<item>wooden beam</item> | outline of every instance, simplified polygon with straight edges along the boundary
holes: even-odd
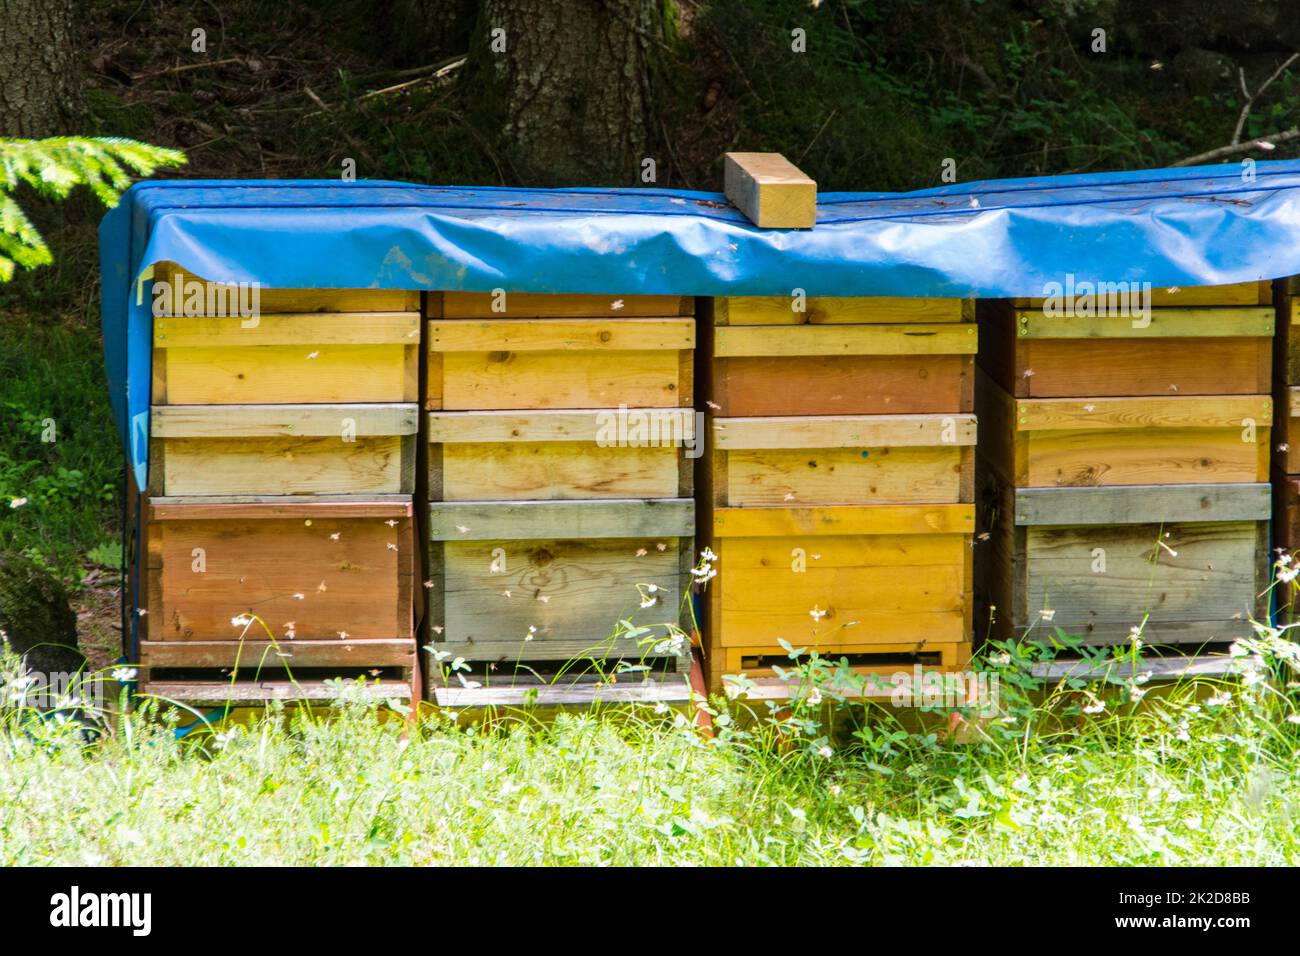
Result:
[[[829,448],[963,446],[975,445],[977,420],[970,414],[911,414],[907,415],[876,415],[720,418],[714,420],[714,447],[720,450],[796,449]]]
[[[1174,522],[1217,522],[1268,520],[1271,512],[1271,487],[1265,483],[1245,484],[1163,485],[1069,488],[1039,488],[1017,489],[1015,493],[1015,524],[1019,526],[1148,524]]]
[[[416,642],[410,638],[372,639],[357,640],[279,640],[275,642],[260,640],[199,641],[177,640],[141,642],[141,665],[155,668],[209,668],[238,666],[251,675],[259,668],[306,667],[349,667],[412,666],[416,655]]]
[[[173,405],[153,406],[151,412],[151,434],[160,438],[336,437],[342,438],[345,432],[355,437],[409,435],[418,431],[418,405],[412,404],[309,404],[287,405]]]
[[[1261,428],[1272,424],[1272,400],[1266,396],[1174,396],[1073,399],[1022,399],[1015,402],[1016,428],[1021,432],[1047,430],[1107,430],[1125,428],[1217,428],[1240,427],[1245,419],[1252,419]]]
[[[489,502],[436,502],[430,505],[430,539],[434,541],[514,540],[537,540],[607,538],[688,537],[694,534],[694,501],[690,499],[614,499],[599,500]]]
[[[347,495],[302,497],[298,496],[248,496],[177,497],[153,497],[148,502],[148,518],[154,521],[179,520],[208,520],[302,518],[412,518],[412,504],[410,495],[383,495],[365,496]]]
[[[1197,338],[1264,337],[1272,335],[1274,326],[1274,310],[1270,308],[1229,307],[1225,308],[1157,308],[1151,310],[1149,324],[1143,319],[1124,316],[1049,316],[1038,310],[1016,310],[1017,335],[1022,338],[1038,339],[1117,338]]]
[[[760,228],[787,229],[809,229],[815,226],[817,184],[779,153],[732,153],[724,155],[724,192],[729,200]]]
[[[974,321],[974,299],[923,297],[807,297],[803,312],[794,311],[794,297],[787,295],[762,297],[719,297],[714,300],[715,323],[721,325],[873,324],[928,323]]]
[[[154,320],[154,346],[159,349],[201,347],[302,346],[343,345],[418,344],[420,318],[417,312],[355,312],[323,315],[319,313],[262,315],[245,319],[240,317],[161,317]]]
[[[883,505],[783,508],[717,508],[714,512],[714,536],[719,537],[775,537],[801,535],[883,535],[972,533],[974,528],[974,506],[970,504],[946,505]]]
[[[652,423],[655,430],[647,438],[660,436],[665,439],[693,439],[695,432],[694,409],[688,408],[661,407],[594,410],[547,409],[515,411],[432,412],[428,414],[428,442],[433,443],[557,442],[596,442],[611,428],[617,429],[617,416],[625,413],[628,430],[641,422]]]
[[[617,351],[622,350],[670,350],[693,349],[695,340],[695,323],[693,318],[674,317],[642,319],[522,319],[431,321],[428,327],[428,351],[433,352],[501,352],[579,350]]]
[[[929,324],[802,325],[794,326],[719,326],[714,329],[714,353],[717,358],[769,356],[883,355],[972,354],[977,353],[977,330],[975,325],[966,323]]]

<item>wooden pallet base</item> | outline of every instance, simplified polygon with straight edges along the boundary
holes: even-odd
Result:
[[[669,673],[647,680],[626,680],[613,683],[595,680],[559,680],[553,683],[538,679],[516,680],[494,686],[462,687],[458,683],[431,689],[429,699],[439,707],[459,709],[493,707],[551,707],[556,706],[587,707],[599,704],[631,704],[635,703],[679,705],[689,703],[692,698],[692,689],[688,676]]]
[[[1068,678],[1089,679],[1108,677],[1127,679],[1139,674],[1150,674],[1150,681],[1167,681],[1199,677],[1212,678],[1239,676],[1245,673],[1262,669],[1260,665],[1248,658],[1232,657],[1226,654],[1212,654],[1158,658],[1140,660],[1135,668],[1133,663],[1114,660],[1098,665],[1081,660],[1055,660],[1034,665],[1031,670],[1034,677],[1056,680]]]
[[[170,680],[152,681],[141,687],[144,695],[179,704],[209,706],[229,704],[243,706],[266,703],[271,701],[328,703],[339,697],[337,687],[322,680],[264,680],[232,681],[227,678],[202,680]],[[359,692],[367,699],[409,701],[413,698],[410,683],[368,680]]]

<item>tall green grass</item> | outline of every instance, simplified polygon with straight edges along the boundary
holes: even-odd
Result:
[[[887,705],[798,701],[784,709],[715,701],[713,737],[698,732],[686,715],[660,708],[604,710],[541,721],[524,711],[466,724],[466,715],[431,713],[414,724],[343,685],[332,715],[274,706],[249,721],[175,739],[175,716],[160,720],[147,708],[130,715],[82,711],[83,721],[21,706],[12,657],[0,669],[0,864],[583,864],[672,865],[1026,864],[1282,864],[1300,862],[1300,734],[1288,675],[1253,676],[1216,686],[1185,684],[1143,695],[1132,682],[1036,686],[1023,661],[1009,655],[993,665],[1003,683],[997,712],[989,715],[902,712]]]

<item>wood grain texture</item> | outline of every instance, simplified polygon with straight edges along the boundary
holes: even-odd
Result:
[[[695,345],[694,319],[668,318],[599,320],[595,319],[501,319],[490,321],[431,321],[428,326],[427,347],[433,352],[523,351],[576,351],[609,352],[688,349]]]
[[[1271,489],[1267,483],[1237,485],[1204,485],[1182,486],[1155,485],[1112,488],[1017,489],[1015,493],[1015,524],[1020,525],[1091,525],[1148,524],[1155,522],[1266,521],[1270,517]]]
[[[258,316],[246,319],[238,317],[158,317],[153,322],[154,347],[158,349],[321,345],[419,345],[420,319],[418,312],[359,312],[338,314],[302,313]]]
[[[415,290],[361,289],[275,289],[262,287],[259,291],[261,313],[353,312],[418,311],[421,293]],[[155,278],[160,281],[173,281],[178,273],[183,280],[197,278],[174,263],[163,262],[155,265]]]
[[[896,324],[974,321],[974,300],[943,298],[865,297],[809,297],[805,299],[803,311],[795,311],[793,296],[769,296],[765,297],[718,297],[713,300],[717,325],[739,326],[821,324]]]
[[[690,353],[681,349],[608,352],[534,351],[451,352],[442,354],[440,381],[435,381],[431,369],[427,407],[446,410],[609,409],[624,405],[631,407],[659,407],[690,404],[681,386],[682,362]]]
[[[673,498],[683,493],[679,465],[681,449],[673,447],[603,447],[592,442],[515,442],[449,443],[440,448],[441,498],[447,501],[499,500]]]
[[[1271,301],[1271,285],[1268,280],[1211,286],[1155,287],[1151,288],[1151,303],[1153,307],[1189,307],[1243,305],[1268,305]],[[1044,298],[1019,298],[1015,300],[1016,307],[1042,309]]]
[[[192,521],[205,520],[292,518],[312,519],[320,517],[341,518],[411,518],[414,514],[411,497],[403,495],[364,496],[344,495],[322,495],[308,498],[289,496],[240,495],[197,498],[152,497],[144,504],[148,522],[183,519]]]
[[[694,532],[694,501],[690,499],[627,499],[621,500],[498,502],[440,502],[430,505],[430,540],[437,541],[515,540],[609,538],[690,537]]]
[[[723,326],[714,328],[714,353],[718,358],[790,356],[974,354],[977,350],[977,328],[971,323],[913,323],[869,325]]]
[[[727,198],[760,228],[785,229],[809,229],[815,226],[817,186],[815,182],[779,153],[727,152],[724,156],[724,191]]]
[[[809,504],[824,505],[854,505],[912,503],[956,503],[961,500],[962,470],[968,458],[959,446],[856,449],[775,449],[727,451],[725,503],[730,506]]]
[[[1051,430],[1017,434],[1017,447],[1023,449],[1023,464],[1016,476],[1019,487],[1106,486],[1163,484],[1250,483],[1267,479],[1267,461],[1261,463],[1260,448],[1267,449],[1269,428],[1258,429],[1255,442],[1242,441],[1242,428],[1152,428],[1140,429],[1125,428],[1112,431]]]
[[[1075,528],[1048,527],[1024,529],[1025,563],[1018,584],[1025,589],[1025,618],[1015,621],[1022,633],[1032,625],[1048,633],[1058,627],[1085,640],[1095,642],[1124,641],[1129,630],[1149,614],[1146,642],[1237,638],[1249,631],[1249,618],[1260,613],[1256,522],[1227,522]],[[1042,609],[1053,611],[1050,621],[1043,620]],[[1104,572],[1095,570],[1104,555]]]
[[[152,523],[159,600],[157,620],[151,622],[151,640],[237,641],[244,628],[232,625],[232,618],[245,614],[257,614],[278,638],[286,638],[292,628],[296,638],[326,640],[411,638],[413,634],[411,584],[416,563],[411,518],[336,517],[315,507],[312,517],[238,517],[248,511],[244,507],[206,503],[179,503],[160,507],[155,500],[153,513],[167,516]],[[255,623],[247,636],[265,640],[265,634]],[[223,509],[229,517],[215,517],[214,509]]]
[[[841,449],[847,447],[906,447],[974,445],[976,436],[976,416],[968,414],[880,415],[716,418],[713,422],[715,447],[724,450],[783,449]]]
[[[608,442],[612,437],[651,442],[661,439],[695,438],[695,410],[688,408],[664,407],[587,410],[552,409],[519,411],[509,410],[465,412],[432,412],[427,415],[427,440],[432,443],[547,442]],[[620,430],[619,417],[624,420]]]
[[[974,529],[974,507],[968,504],[942,505],[884,505],[762,508],[716,508],[713,514],[713,535],[719,538],[844,535],[859,534],[871,535],[944,534],[968,534]]]
[[[607,317],[612,318],[651,317],[690,315],[694,312],[693,298],[678,296],[541,294],[509,291],[502,297],[490,293],[440,292],[437,314],[446,318],[485,318],[490,319],[546,317],[563,318]]]
[[[414,447],[415,436],[358,437],[351,442],[336,437],[214,438],[155,438],[155,450],[161,444],[161,454],[149,479],[166,496],[230,495],[413,494],[413,474],[403,473],[403,446]]]
[[[361,437],[414,435],[418,428],[418,407],[412,403],[257,405],[178,405],[154,406],[151,410],[151,433],[154,438],[221,438],[330,437],[344,441],[347,435]]]
[[[415,346],[389,345],[355,345],[317,346],[307,342],[301,345],[210,348],[171,348],[155,353],[155,361],[165,364],[167,402],[180,405],[404,402],[414,400],[417,383],[408,378],[407,349],[414,351]]]
[[[1015,315],[1018,337],[1030,339],[1070,339],[1101,338],[1114,339],[1271,337],[1274,330],[1274,310],[1270,307],[1226,307],[1222,308],[1183,308],[1175,309],[1153,308],[1148,316],[1055,316],[1046,314],[1040,309],[1017,309]]]
[[[1262,394],[1269,391],[1268,370],[1271,359],[1271,340],[1263,338],[1210,339],[1177,339],[1125,340],[1090,339],[1082,340],[1023,340],[1016,346],[1016,396],[1030,398],[1157,396],[1197,396]]]
[[[704,397],[718,406],[716,414],[726,417],[815,415],[849,415],[958,413],[974,411],[971,393],[973,362],[969,355],[890,356],[853,356],[807,356],[732,358],[715,360],[711,394]]]
[[[1022,432],[1049,430],[1105,430],[1165,428],[1240,429],[1248,420],[1261,429],[1271,425],[1273,413],[1272,398],[1266,395],[1247,396],[1198,396],[1118,398],[1091,398],[1068,400],[1035,399],[1019,400],[1016,404],[1016,428]]]

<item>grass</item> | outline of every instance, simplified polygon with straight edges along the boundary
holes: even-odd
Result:
[[[949,736],[949,716],[834,703],[833,687],[818,706],[804,698],[787,711],[764,712],[716,702],[714,736],[701,735],[682,714],[644,709],[565,715],[545,724],[523,713],[467,726],[445,712],[409,724],[343,686],[331,718],[277,706],[241,724],[177,740],[166,718],[88,714],[82,723],[14,704],[16,661],[8,659],[0,678],[0,821],[0,864],[487,864],[726,865],[970,864],[1286,864],[1300,861],[1300,741],[1292,686],[1283,678],[1237,680],[1225,685],[1185,684],[1151,694],[1132,681],[1035,687],[1024,656],[1011,653],[992,659],[1002,689],[998,712]],[[1270,647],[1295,663],[1296,646],[1276,639]]]

